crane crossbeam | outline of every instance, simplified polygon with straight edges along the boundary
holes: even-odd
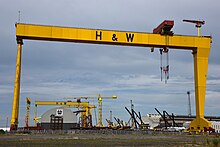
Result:
[[[66,101],[68,102],[62,101],[35,101],[35,106],[40,105],[60,105],[68,107],[77,107],[82,108],[86,107],[93,108],[97,108],[93,105],[89,104],[89,102],[74,102]]]
[[[27,24],[16,24],[16,35],[18,39],[40,40],[49,41],[73,42],[86,43],[100,44],[121,45],[131,46],[154,47],[163,47],[165,46],[170,48],[183,49],[194,49],[198,47],[205,47],[210,46],[210,38],[208,37],[182,36],[180,35],[169,36],[168,35],[169,39],[165,38],[168,36],[159,35],[161,34],[156,34],[140,32],[127,32],[112,30],[89,29],[85,28],[72,28],[68,27],[50,26],[39,25]]]

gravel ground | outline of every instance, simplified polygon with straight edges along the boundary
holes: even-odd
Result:
[[[79,147],[86,146],[166,146],[185,146],[216,146],[220,145],[220,139],[218,136],[196,135],[186,135],[172,134],[174,135],[168,134],[158,134],[154,135],[150,134],[109,134],[111,133],[106,134],[90,133],[92,134],[76,133],[74,134],[8,134],[0,135],[0,146],[48,146],[46,147],[55,146],[81,146]]]

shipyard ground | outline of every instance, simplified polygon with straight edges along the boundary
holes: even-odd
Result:
[[[26,134],[22,133],[4,134],[0,134],[0,146],[48,146],[46,147],[55,146],[66,146],[64,147],[71,146],[168,146],[184,146],[182,147],[191,146],[220,146],[220,137],[216,135],[197,135],[175,134],[165,134],[161,133],[155,134],[133,133],[96,133],[88,132],[84,133],[78,132],[73,132],[71,133],[45,133],[47,134],[41,133],[36,133]]]

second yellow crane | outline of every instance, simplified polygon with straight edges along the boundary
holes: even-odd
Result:
[[[64,101],[35,101],[35,105],[34,120],[34,124],[36,127],[37,119],[37,106],[40,105],[58,105],[71,108],[80,108],[84,111],[81,111],[81,127],[84,128],[91,128],[92,126],[92,108],[96,108],[96,106],[94,105],[90,105],[89,102],[78,102],[66,101],[68,102]]]

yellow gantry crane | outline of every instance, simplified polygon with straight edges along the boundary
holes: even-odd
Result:
[[[110,96],[101,96],[99,93],[97,97],[88,96],[76,97],[65,97],[68,99],[72,98],[80,100],[83,99],[97,99],[98,101],[98,122],[96,126],[97,127],[104,127],[103,123],[102,122],[102,103],[103,99],[117,99],[117,96],[116,95]]]
[[[204,118],[205,95],[206,93],[206,81],[208,65],[208,60],[210,51],[211,43],[211,36],[189,36],[170,34],[157,34],[142,32],[117,31],[115,30],[88,29],[84,28],[74,28],[68,27],[28,24],[17,23],[16,25],[17,53],[16,66],[16,70],[14,86],[14,95],[12,109],[12,113],[10,129],[12,130],[16,130],[18,126],[19,101],[20,95],[20,86],[21,64],[21,59],[23,40],[30,40],[55,41],[66,42],[89,43],[96,44],[104,44],[115,45],[134,46],[156,48],[162,48],[177,49],[188,50],[192,51],[194,60],[195,97],[196,105],[196,118],[191,122],[190,127],[190,131],[199,131],[197,132],[205,131],[211,127],[211,123]],[[161,32],[165,32],[166,28],[164,27]]]
[[[89,102],[80,102],[64,101],[35,101],[35,105],[34,118],[34,125],[35,127],[38,120],[37,117],[37,106],[42,105],[57,105],[70,108],[81,108],[82,110],[81,112],[80,110],[81,116],[81,127],[84,128],[92,128],[92,109],[97,107],[94,105],[89,104]]]

